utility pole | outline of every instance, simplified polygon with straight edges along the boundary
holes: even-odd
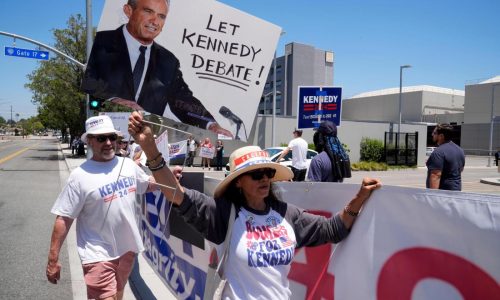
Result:
[[[92,32],[93,34],[92,23],[92,1],[90,0],[86,0],[86,53],[86,57],[88,62],[90,55],[92,47],[93,39]],[[86,117],[89,118],[90,116],[90,108],[89,110],[90,97],[88,93],[86,96]]]

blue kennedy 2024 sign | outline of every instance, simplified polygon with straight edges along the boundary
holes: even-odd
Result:
[[[299,87],[298,108],[297,119],[298,117],[298,128],[317,128],[321,122],[328,120],[332,121],[338,126],[340,126],[341,118],[341,100],[342,88],[338,87]]]
[[[8,56],[22,57],[29,58],[44,60],[48,60],[49,58],[49,52],[47,51],[35,50],[12,47],[5,46],[5,55]]]

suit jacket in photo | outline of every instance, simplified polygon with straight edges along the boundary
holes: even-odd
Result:
[[[181,122],[206,129],[207,122],[214,122],[214,118],[198,99],[194,97],[190,89],[183,79],[178,59],[169,51],[156,43],[152,44],[147,70],[137,103],[148,112],[162,116],[168,103],[170,110]],[[133,72],[131,66],[126,42],[123,33],[123,25],[115,30],[97,32],[82,83],[82,90],[94,97],[105,100],[114,97],[134,101]]]

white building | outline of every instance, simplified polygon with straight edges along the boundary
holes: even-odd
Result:
[[[455,123],[459,124],[463,123],[464,101],[465,95],[464,91],[425,85],[420,86],[415,86],[403,87],[401,97],[401,123],[425,122],[436,123]],[[378,121],[395,123],[399,123],[399,88],[391,88],[382,90],[368,92],[356,95],[342,102],[342,119],[356,121]]]
[[[492,131],[490,133],[492,117],[500,116],[500,75],[476,84],[465,85],[465,102],[464,121],[462,127],[461,137],[462,143],[461,145],[467,153],[485,155],[488,153],[490,145],[490,136],[491,138],[493,152],[500,148],[500,129],[499,120],[496,120]]]

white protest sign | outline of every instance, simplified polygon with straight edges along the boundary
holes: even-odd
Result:
[[[178,158],[179,157],[183,157],[187,152],[187,140],[183,140],[175,143],[171,143],[169,146],[169,155],[170,159]]]
[[[213,158],[215,153],[215,149],[214,148],[204,147],[202,146],[200,149],[200,157],[207,158]]]
[[[120,131],[124,138],[123,139],[127,141],[129,140],[130,136],[128,132],[128,119],[131,113],[127,112],[102,112],[104,113],[99,113],[105,115],[106,115],[110,117],[116,130]]]
[[[236,138],[246,141],[251,129],[281,31],[280,27],[216,1],[196,0],[171,0],[167,19],[162,31],[155,41],[173,53],[179,60],[184,79],[193,93],[221,126],[231,131]],[[107,0],[99,23],[98,31],[115,29],[128,21],[123,11],[124,0]],[[178,120],[169,113],[165,117]]]

